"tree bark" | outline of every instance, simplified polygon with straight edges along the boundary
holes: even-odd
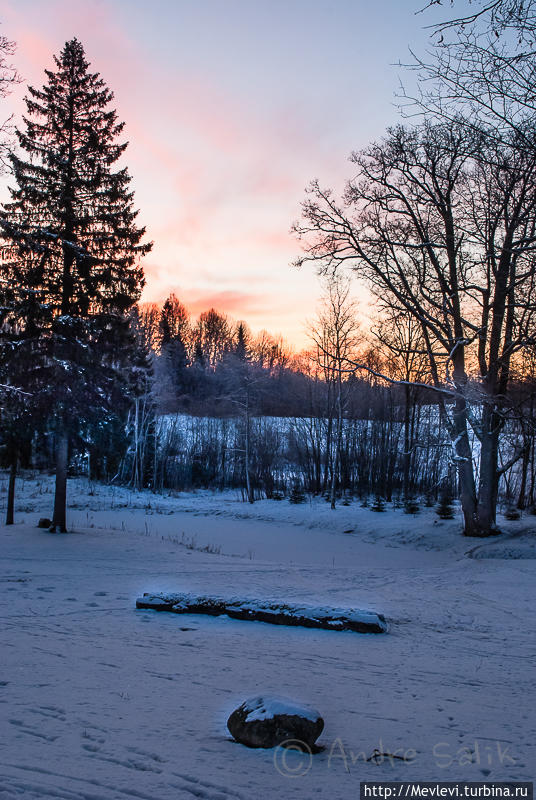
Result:
[[[464,522],[464,535],[469,537],[485,535],[480,532],[477,517],[477,500],[475,480],[472,459],[472,454],[467,429],[467,415],[466,402],[463,394],[458,392],[454,406],[451,436],[455,436],[453,444],[459,480],[460,497]]]
[[[499,532],[496,526],[496,508],[498,489],[498,443],[500,422],[491,409],[484,408],[482,419],[483,434],[481,444],[480,470],[477,513],[477,532],[471,535],[483,537],[493,535]]]
[[[16,454],[13,458],[10,468],[6,516],[6,525],[10,525],[14,523],[14,509],[15,487],[17,468],[17,457]]]
[[[60,430],[56,436],[56,472],[55,495],[53,518],[52,524],[50,528],[51,532],[67,532],[66,523],[66,502],[67,480],[68,458],[68,437],[65,430]]]

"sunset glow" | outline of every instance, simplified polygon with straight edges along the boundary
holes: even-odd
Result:
[[[300,249],[288,230],[299,212],[305,186],[313,178],[340,189],[351,172],[346,157],[397,119],[392,97],[398,81],[397,70],[389,65],[406,55],[408,42],[423,42],[426,36],[412,10],[393,0],[383,3],[383,10],[373,9],[371,3],[340,0],[337,4],[316,1],[274,2],[157,0],[149,5],[138,0],[50,0],[1,0],[2,33],[18,44],[14,60],[24,81],[5,103],[19,123],[26,84],[42,86],[44,72],[67,39],[76,36],[82,41],[91,64],[113,90],[119,118],[126,122],[125,134],[130,143],[126,156],[141,217],[155,248],[145,262],[146,284],[143,300],[160,302],[173,290],[195,314],[211,306],[248,321],[252,328],[281,333],[298,347],[305,343],[304,321],[313,314],[319,291],[317,278],[308,270],[298,272],[289,266]],[[384,25],[386,5],[392,22],[388,32]]]

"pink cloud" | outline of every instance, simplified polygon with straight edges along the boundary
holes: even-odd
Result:
[[[193,287],[188,288],[172,287],[156,296],[149,294],[144,294],[143,301],[162,303],[171,292],[177,295],[194,316],[211,308],[215,308],[220,312],[236,316],[246,314],[255,315],[264,313],[268,302],[272,299],[263,294],[257,294],[232,290],[211,291]]]
[[[22,0],[20,7],[13,1],[6,4],[4,33],[19,41],[17,60],[21,72],[37,87],[44,82],[43,67],[51,65],[52,57],[73,34],[83,41],[91,65],[114,91],[119,117],[126,121],[125,137],[131,142],[125,160],[134,179],[140,223],[148,225],[148,237],[155,240],[155,248],[145,266],[147,285],[143,298],[162,301],[179,283],[187,287],[206,283],[209,288],[192,288],[178,293],[195,314],[212,306],[235,316],[253,318],[266,328],[283,307],[272,295],[236,290],[232,286],[273,286],[277,268],[280,274],[299,248],[288,232],[310,171],[306,163],[317,146],[306,117],[302,117],[300,109],[284,109],[268,118],[253,105],[235,96],[229,87],[219,88],[217,74],[213,79],[192,74],[167,72],[144,51],[144,41],[133,42],[117,19],[113,4],[96,0],[48,0],[46,14],[28,15],[29,2]],[[295,315],[302,297],[294,297],[286,304]]]

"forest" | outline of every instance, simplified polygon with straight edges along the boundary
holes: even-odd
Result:
[[[127,146],[109,87],[89,63],[82,43],[75,38],[65,44],[41,88],[27,87],[26,115],[13,140],[3,130],[2,159],[12,187],[1,212],[2,248],[0,295],[1,463],[10,473],[7,524],[13,522],[17,472],[24,468],[53,471],[56,484],[51,530],[66,530],[68,476],[77,475],[159,492],[235,488],[249,504],[261,498],[299,502],[321,494],[332,507],[357,501],[382,512],[387,502],[412,514],[422,505],[461,503],[465,535],[485,536],[498,532],[497,508],[513,517],[536,506],[536,370],[535,327],[536,155],[531,63],[516,51],[493,55],[480,38],[517,30],[520,43],[534,34],[533,17],[522,4],[499,2],[463,23],[453,20],[435,33],[442,36],[433,61],[414,63],[426,87],[409,99],[421,116],[388,129],[383,138],[351,156],[353,174],[342,197],[312,181],[293,229],[304,250],[293,268],[313,267],[323,284],[323,299],[308,327],[310,346],[296,353],[280,334],[252,333],[246,320],[234,320],[213,307],[192,318],[187,299],[171,294],[162,304],[142,303],[143,259],[152,247],[135,207],[130,175],[124,161]],[[0,93],[4,98],[21,78],[11,63],[16,44],[1,37]],[[373,323],[365,328],[352,293],[356,275],[368,288],[374,301]]]

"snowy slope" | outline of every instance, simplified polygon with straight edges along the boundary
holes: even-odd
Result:
[[[439,779],[533,780],[536,763],[535,693],[533,676],[535,631],[533,518],[509,524],[513,537],[503,554],[519,540],[525,557],[500,558],[500,542],[471,542],[458,536],[459,521],[436,524],[429,510],[414,518],[395,511],[379,515],[356,505],[333,512],[324,504],[293,507],[286,503],[240,504],[234,495],[194,495],[164,498],[96,487],[89,497],[85,483],[72,481],[76,509],[70,511],[75,533],[56,536],[34,527],[38,517],[50,513],[51,479],[25,480],[15,526],[1,529],[0,800],[58,798],[73,800],[231,798],[349,798],[357,795],[360,780]],[[365,608],[385,614],[391,624],[388,637],[310,630],[198,616],[176,616],[135,610],[135,598],[143,593],[175,591],[287,598],[291,602]],[[230,740],[225,725],[228,714],[246,698],[264,693],[282,695],[318,709],[327,724],[318,742],[326,748],[308,761],[306,753],[248,750]],[[363,762],[375,749],[412,758],[410,762],[384,758],[383,763]]]

